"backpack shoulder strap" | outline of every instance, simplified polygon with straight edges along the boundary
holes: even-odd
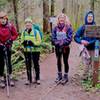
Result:
[[[9,38],[7,39],[11,38],[12,32],[12,24],[10,23],[8,23],[7,27],[9,31],[10,35],[9,33]]]
[[[12,27],[11,23],[8,23],[7,27],[9,30],[11,34],[12,32],[11,29],[12,31]]]
[[[35,29],[34,29],[34,35],[36,39],[37,30]]]

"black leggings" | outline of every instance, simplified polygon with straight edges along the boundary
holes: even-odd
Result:
[[[34,65],[35,73],[35,80],[39,80],[40,78],[40,68],[39,64],[40,52],[32,52],[32,55],[31,52],[24,52],[25,58],[26,68],[27,72],[27,76],[28,80],[32,81],[32,66],[33,68],[31,60],[31,57]]]
[[[69,69],[68,58],[69,58],[70,48],[69,47],[65,47],[61,48],[60,47],[56,47],[55,50],[57,61],[58,72],[62,72],[62,65],[61,60],[63,55],[64,70],[66,74],[67,72],[68,74]]]
[[[0,76],[3,76],[4,75],[4,71],[5,59],[5,54],[4,47],[0,45]],[[9,48],[7,48],[7,54],[8,62],[7,66],[9,70],[8,69],[10,75],[12,72],[11,59],[11,49]],[[7,60],[7,59],[6,58],[6,60]]]

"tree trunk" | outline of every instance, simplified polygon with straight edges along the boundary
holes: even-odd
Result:
[[[91,0],[90,3],[90,8],[93,12],[94,10],[95,0]]]
[[[48,24],[49,12],[49,0],[43,0],[43,31],[44,33],[48,32]]]
[[[56,1],[52,0],[51,1],[51,16],[54,16],[54,2]]]
[[[13,2],[14,14],[15,22],[18,33],[19,31],[18,19],[17,6],[17,1],[15,0],[13,0]]]
[[[67,9],[68,1],[67,0],[63,0],[63,7],[64,7],[62,11],[62,13],[66,13],[67,15]]]

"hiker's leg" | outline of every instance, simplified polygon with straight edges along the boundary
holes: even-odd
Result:
[[[3,88],[5,87],[4,76],[4,53],[3,48],[4,47],[0,46],[0,87]]]
[[[36,75],[35,79],[36,81],[40,80],[40,67],[39,62],[40,56],[40,52],[34,52],[33,55],[33,59],[34,67]]]
[[[4,55],[3,46],[0,46],[0,76],[4,76]]]
[[[27,80],[31,82],[32,82],[32,78],[31,74],[32,76],[31,67],[31,54],[32,53],[28,52],[23,53],[25,54],[25,60],[26,66],[27,76]]]
[[[68,60],[70,52],[70,48],[68,47],[64,48],[63,49],[63,59],[65,72],[62,80],[62,84],[66,84],[64,83],[68,82],[68,77],[69,67]]]
[[[65,72],[66,73],[70,72],[69,71],[69,67],[68,60],[70,52],[70,48],[69,47],[65,48],[65,50],[63,52],[63,59]]]
[[[8,64],[9,74],[11,75],[12,74],[12,70],[11,59],[11,49],[9,48],[7,48],[7,52]]]
[[[62,57],[62,51],[60,51],[60,48],[55,48],[55,50],[57,61],[57,68],[58,72],[57,73],[57,77],[55,82],[59,82],[62,78],[62,65],[61,61]]]
[[[62,51],[60,51],[60,48],[55,48],[55,51],[57,60],[57,64],[58,72],[62,72],[62,65],[61,61],[62,57]]]
[[[8,66],[7,64],[9,76],[10,80],[10,85],[13,86],[15,85],[13,80],[12,71],[11,58],[11,48],[7,48],[7,59],[5,60],[8,60]]]

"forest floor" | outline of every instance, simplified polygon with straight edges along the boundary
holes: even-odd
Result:
[[[6,89],[0,89],[0,100],[100,100],[100,91],[94,92],[89,92],[85,91],[80,82],[81,80],[80,75],[81,77],[80,63],[81,59],[79,57],[79,53],[78,46],[77,44],[73,42],[71,46],[71,50],[69,62],[70,66],[69,77],[69,82],[65,85],[64,86],[60,85],[57,86],[54,81],[55,81],[57,72],[56,65],[56,58],[54,53],[51,54],[40,64],[41,68],[41,85],[37,85],[27,86],[24,85],[26,78],[26,73],[25,75],[24,71],[22,75],[18,77],[18,81],[16,81],[16,86],[11,88],[10,89],[10,95],[9,99],[6,95]]]

